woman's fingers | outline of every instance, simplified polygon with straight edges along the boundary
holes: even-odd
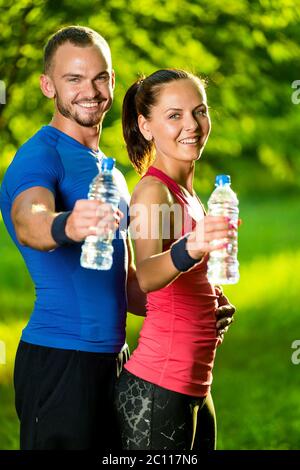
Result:
[[[206,216],[204,219],[197,223],[195,230],[190,234],[187,248],[189,253],[192,257],[199,258],[205,254],[215,250],[226,248],[229,243],[232,243],[233,239],[237,238],[237,225],[231,221],[228,217],[222,216]]]

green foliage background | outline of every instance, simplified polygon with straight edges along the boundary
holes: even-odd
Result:
[[[64,0],[59,3],[48,0],[0,0],[0,79],[6,88],[6,105],[0,105],[0,179],[18,147],[40,127],[51,119],[52,103],[46,100],[39,90],[38,80],[42,67],[43,47],[48,37],[60,27],[71,24],[88,25],[103,34],[110,43],[117,80],[114,106],[106,118],[101,147],[109,155],[115,156],[132,190],[138,179],[128,160],[122,138],[120,115],[122,100],[125,91],[139,73],[148,74],[161,67],[183,67],[201,75],[208,83],[207,91],[213,125],[213,130],[201,162],[197,168],[195,187],[206,203],[216,173],[230,173],[241,202],[241,213],[244,223],[240,230],[241,282],[226,290],[238,309],[237,320],[218,352],[213,390],[218,416],[219,430],[218,449],[299,449],[300,420],[299,377],[300,367],[291,363],[291,343],[300,336],[298,300],[300,257],[299,240],[299,190],[300,106],[292,103],[292,82],[300,78],[300,53],[299,0],[192,0],[95,0]],[[31,311],[34,295],[32,284],[19,254],[10,241],[0,220],[0,340],[6,345],[6,364],[0,366],[0,449],[18,448],[17,422],[13,405],[12,380],[13,359],[21,330]],[[131,345],[135,345],[140,321],[130,316],[128,324],[128,338]]]
[[[1,11],[0,76],[7,86],[7,105],[0,107],[1,157],[1,173],[5,169],[17,147],[41,125],[50,120],[52,106],[39,91],[38,80],[42,65],[43,47],[47,38],[60,27],[69,24],[84,24],[96,29],[106,37],[111,46],[117,78],[115,103],[112,112],[107,116],[102,144],[107,152],[116,156],[128,175],[129,181],[137,181],[134,171],[130,168],[125,150],[122,144],[120,117],[121,102],[126,89],[139,73],[150,73],[161,67],[184,67],[208,79],[208,94],[214,127],[206,152],[205,162],[201,167],[201,188],[208,189],[215,170],[231,172],[238,191],[252,190],[254,178],[256,187],[299,186],[300,163],[296,153],[300,145],[300,115],[298,107],[291,105],[292,85],[300,65],[299,1],[289,0],[226,0],[195,1],[179,0],[112,0],[105,1],[65,0],[59,3],[47,0],[22,0],[17,2],[0,0]]]

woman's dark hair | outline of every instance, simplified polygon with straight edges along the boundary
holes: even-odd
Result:
[[[76,46],[81,47],[86,47],[94,45],[98,45],[108,51],[110,56],[110,50],[108,44],[104,38],[98,33],[92,29],[87,27],[80,26],[74,25],[76,26],[68,26],[63,28],[59,30],[51,36],[46,45],[44,49],[44,73],[49,73],[53,60],[55,53],[60,46],[68,42]]]
[[[186,71],[177,69],[162,69],[157,71],[145,78],[141,77],[129,88],[125,95],[123,102],[122,120],[123,134],[126,144],[128,155],[133,165],[139,174],[144,174],[147,169],[151,164],[154,158],[154,147],[153,142],[145,139],[139,129],[138,120],[139,114],[143,115],[146,119],[150,117],[151,109],[156,103],[161,86],[167,83],[178,80],[187,79],[191,79],[199,85],[205,87],[204,82],[198,77]]]

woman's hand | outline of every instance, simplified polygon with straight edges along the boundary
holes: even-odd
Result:
[[[219,216],[210,216],[208,215],[198,222],[194,230],[189,235],[186,246],[188,253],[193,259],[201,259],[205,254],[215,250],[225,248],[232,239],[237,237],[237,227],[231,223],[229,217]]]

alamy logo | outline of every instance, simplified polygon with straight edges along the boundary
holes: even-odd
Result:
[[[6,364],[6,349],[5,344],[4,342],[0,340],[0,364]]]
[[[296,89],[296,91],[292,93],[291,100],[293,104],[299,104],[300,102],[300,80],[295,80],[294,82],[293,80],[291,87],[294,89]]]
[[[300,340],[294,340],[291,346],[292,349],[295,349],[291,357],[291,362],[295,365],[296,365],[300,364]]]
[[[6,87],[4,81],[0,80],[0,104],[6,104]]]

